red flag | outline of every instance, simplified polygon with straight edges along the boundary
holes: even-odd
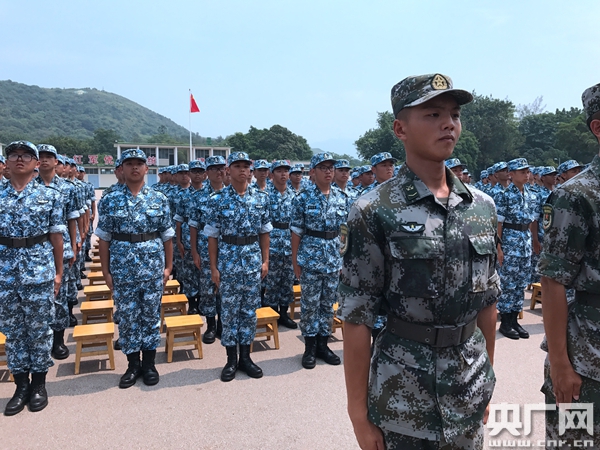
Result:
[[[200,110],[192,94],[190,92],[190,113],[195,113],[200,112]]]

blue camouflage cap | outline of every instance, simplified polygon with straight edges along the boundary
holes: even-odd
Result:
[[[160,167],[157,169],[157,173],[160,174],[164,173],[164,167]]]
[[[351,168],[351,167],[348,160],[344,159],[339,159],[335,162],[334,166],[336,169]]]
[[[116,169],[122,166],[122,162],[121,158],[116,158],[115,163],[115,169]]]
[[[258,159],[260,160],[255,160],[253,164],[254,168],[254,170],[263,169],[269,169],[270,167],[270,165],[266,160],[262,159]]]
[[[212,166],[221,165],[225,165],[227,164],[224,157],[219,155],[215,156],[210,156],[206,158],[205,163],[206,169],[207,169]]]
[[[188,164],[179,164],[180,165],[176,166],[177,168],[177,172],[182,172],[189,171],[189,168]]]
[[[357,178],[359,176],[359,172],[360,166],[352,169],[350,178],[353,179]]]
[[[311,158],[310,165],[310,169],[314,169],[318,164],[329,161],[335,162],[336,161],[332,154],[328,152],[323,152],[316,154]]]
[[[244,152],[231,152],[227,159],[227,165],[230,166],[235,162],[244,161],[248,162],[252,165],[252,161],[249,157],[248,153]]]
[[[47,144],[41,144],[37,145],[38,153],[46,152],[47,153],[51,153],[56,158],[58,158],[58,153],[55,147],[51,145]]]
[[[359,166],[357,171],[358,175],[359,176],[365,173],[371,172],[372,170],[372,166],[370,165],[362,165],[364,166]]]
[[[380,163],[388,160],[392,160],[394,163],[398,160],[392,156],[389,152],[381,152],[371,157],[370,162],[371,162],[371,166],[374,166]]]
[[[122,152],[121,157],[121,164],[123,164],[126,160],[131,159],[137,159],[142,160],[145,164],[147,161],[147,157],[145,153],[141,150],[139,149],[127,149]]]
[[[574,168],[581,167],[583,166],[580,164],[575,160],[569,160],[560,164],[557,169],[558,175],[560,175],[569,170]]]
[[[488,171],[486,170],[482,170],[480,173],[480,179],[482,180],[486,178],[488,178],[489,174],[488,176]]]
[[[557,172],[557,170],[552,166],[547,166],[543,167],[540,167],[539,174],[540,176],[544,176],[554,174],[558,173]]]
[[[426,102],[437,96],[447,93],[452,95],[456,100],[459,105],[470,103],[473,99],[472,94],[467,91],[452,88],[454,87],[450,77],[437,73],[439,74],[432,74],[408,77],[393,86],[391,92],[391,100],[394,116],[395,118],[399,111],[405,108],[416,106]]]
[[[85,172],[85,168],[82,166],[77,166],[78,173],[79,172]]]
[[[5,164],[6,162],[6,160],[4,156],[2,155],[0,155],[0,163],[1,163]]]
[[[447,168],[451,169],[455,167],[459,167],[460,166],[465,167],[465,165],[458,159],[460,158],[452,158],[445,161],[445,164]]]
[[[13,151],[19,149],[23,149],[32,154],[35,158],[39,160],[39,153],[37,147],[32,143],[28,141],[21,140],[19,141],[15,141],[10,143],[5,149],[5,153],[7,156]]]
[[[189,170],[196,169],[206,170],[206,168],[204,162],[200,160],[194,160],[189,162]]]
[[[489,175],[490,174],[494,174],[497,172],[508,168],[508,164],[506,162],[502,161],[503,162],[498,162],[494,164],[491,168],[491,173],[489,168],[488,170]]]
[[[515,158],[517,159],[510,160],[508,163],[508,171],[510,172],[524,169],[529,168],[528,161],[524,158]]]
[[[173,175],[177,173],[177,165],[170,165],[168,168],[169,173]]]
[[[302,164],[296,164],[290,168],[290,174],[293,173],[297,172],[301,172],[302,173],[304,169]]]
[[[462,173],[465,174],[469,175],[470,177],[470,174],[467,168],[465,168]]]
[[[291,169],[291,165],[289,161],[287,160],[277,160],[270,164],[270,170],[272,173],[276,169],[280,167],[285,167],[283,168]]]

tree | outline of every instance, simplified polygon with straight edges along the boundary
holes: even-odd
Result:
[[[525,105],[521,105],[517,106],[516,111],[518,119],[521,120],[525,117],[532,115],[537,115],[542,113],[546,110],[546,105],[542,105],[543,99],[543,95],[535,99],[531,104]]]
[[[556,148],[568,155],[570,159],[574,159],[581,163],[587,163],[591,161],[594,156],[598,154],[598,141],[588,128],[584,115],[579,115],[570,121],[559,124],[556,133]]]
[[[117,154],[116,149],[114,145],[120,138],[119,134],[115,131],[111,129],[104,129],[100,128],[95,130],[91,144],[92,152],[107,154],[114,156]]]
[[[471,172],[477,169],[477,163],[480,157],[480,151],[478,141],[474,134],[467,130],[463,130],[454,150],[452,157],[460,158],[460,160]]]
[[[374,155],[381,152],[389,152],[396,158],[401,161],[405,161],[405,151],[402,142],[393,134],[393,128],[394,116],[388,110],[383,112],[378,112],[377,127],[369,130],[355,141],[355,145],[359,154],[363,159],[368,160]]]
[[[243,151],[249,154],[250,158],[271,160],[278,159],[301,160],[309,160],[312,156],[312,152],[305,138],[295,134],[286,128],[280,125],[274,125],[269,129],[259,129],[251,126],[247,134],[239,133],[226,137],[226,143],[233,148],[234,151]]]

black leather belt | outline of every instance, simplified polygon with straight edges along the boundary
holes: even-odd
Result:
[[[243,237],[227,235],[221,236],[222,241],[228,244],[237,245],[241,245],[241,246],[253,244],[253,243],[258,241],[258,235],[247,236]]]
[[[503,228],[515,230],[520,231],[525,231],[529,230],[529,223],[527,224],[517,224],[507,223],[503,223]]]
[[[39,243],[42,243],[50,239],[47,234],[37,236],[24,238],[18,238],[0,237],[0,245],[13,248],[28,248],[33,246]]]
[[[112,233],[112,238],[119,241],[125,241],[134,243],[141,242],[149,241],[155,239],[159,237],[159,232],[153,232],[151,233],[134,234],[116,233]]]
[[[450,327],[446,326],[437,326],[429,324],[422,324],[407,322],[389,314],[387,321],[386,329],[393,334],[402,338],[424,343],[433,347],[448,347],[460,345],[472,336],[477,326],[477,317],[470,322],[463,325]]]
[[[575,291],[575,299],[577,303],[585,306],[589,306],[597,308],[600,308],[600,294],[594,294],[583,291]]]
[[[340,235],[339,234],[339,230],[335,231],[318,231],[314,230],[306,229],[305,233],[309,236],[317,237],[330,240],[335,238]]]
[[[285,222],[279,222],[273,221],[271,222],[273,227],[279,229],[288,229],[290,228],[290,224]]]

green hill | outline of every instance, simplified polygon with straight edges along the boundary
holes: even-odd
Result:
[[[35,142],[50,136],[67,136],[79,139],[91,139],[96,129],[114,130],[122,140],[130,142],[144,140],[161,132],[186,141],[188,134],[187,130],[171,120],[119,95],[91,88],[78,89],[42,88],[6,80],[0,82],[0,141],[6,142],[24,138]]]

